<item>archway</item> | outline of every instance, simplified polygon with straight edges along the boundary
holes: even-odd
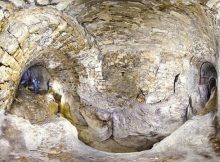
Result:
[[[47,93],[52,85],[51,86],[52,77],[48,71],[44,66],[40,65],[35,65],[30,67],[23,73],[23,74],[21,78],[20,85],[19,87],[26,87],[30,90],[34,91],[35,95],[38,94],[43,94]]]
[[[207,92],[205,92],[206,94],[206,102],[208,101],[211,95],[212,89],[216,87],[217,87],[217,72],[213,64],[209,62],[205,62],[201,65],[200,70],[200,76],[199,85],[204,85],[204,87],[205,87]]]

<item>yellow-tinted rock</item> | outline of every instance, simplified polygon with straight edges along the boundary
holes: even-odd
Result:
[[[49,105],[50,115],[56,114],[58,111],[58,104],[55,102],[50,102]]]
[[[70,107],[68,103],[63,103],[65,104],[61,105],[59,112],[67,119],[72,123],[73,123],[72,115],[71,114]]]

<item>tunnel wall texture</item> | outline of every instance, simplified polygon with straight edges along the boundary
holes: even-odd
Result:
[[[0,42],[0,108],[9,110],[12,103],[23,72],[32,65],[40,63],[53,73],[55,79],[61,87],[54,87],[55,90],[63,96],[62,101],[69,103],[75,124],[86,125],[89,130],[81,134],[82,139],[90,136],[88,142],[96,148],[96,144],[90,141],[102,142],[111,139],[126,147],[133,147],[138,149],[147,147],[169,135],[186,121],[186,110],[189,104],[189,98],[197,89],[199,79],[200,67],[202,63],[207,61],[211,63],[218,69],[217,63],[218,51],[214,13],[205,6],[203,1],[134,1],[57,1],[17,1],[0,2],[1,7]],[[148,141],[148,144],[144,145],[142,141]]]

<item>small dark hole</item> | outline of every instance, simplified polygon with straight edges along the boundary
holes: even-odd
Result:
[[[177,74],[175,77],[174,81],[174,85],[173,90],[175,94],[176,83],[178,80],[180,74]]]

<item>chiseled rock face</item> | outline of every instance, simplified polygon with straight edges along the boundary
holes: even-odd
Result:
[[[122,145],[139,149],[140,143],[142,148],[149,148],[154,143],[167,136],[184,123],[186,119],[186,110],[189,104],[189,98],[192,92],[197,89],[197,85],[199,78],[199,67],[203,61],[215,62],[215,56],[216,44],[214,36],[212,15],[201,7],[194,5],[185,7],[183,4],[171,4],[167,3],[161,4],[154,8],[146,2],[142,3],[136,2],[113,2],[109,1],[96,3],[90,0],[86,5],[74,2],[72,6],[68,6],[64,12],[72,17],[76,17],[79,22],[95,40],[96,46],[99,49],[98,58],[101,64],[99,69],[92,68],[88,68],[88,75],[89,80],[95,79],[95,83],[82,78],[81,83],[78,88],[78,92],[82,102],[87,105],[82,112],[89,111],[90,108],[97,107],[93,112],[99,116],[98,112],[103,109],[111,114],[112,125],[108,124],[103,120],[103,129],[99,130],[101,136],[99,140],[108,139],[112,132],[112,138]],[[83,113],[84,118],[90,123],[93,118],[89,113]],[[112,131],[106,130],[106,126],[112,127]],[[94,125],[89,124],[89,128],[94,129]],[[206,23],[212,25],[207,27]],[[95,127],[100,127],[98,123]],[[204,28],[207,32],[203,32]]]
[[[137,151],[149,149],[156,143],[175,132],[179,131],[178,127],[185,128],[189,131],[193,128],[184,123],[187,119],[187,109],[190,104],[191,95],[197,90],[200,77],[200,68],[203,62],[210,62],[217,70],[217,41],[215,15],[206,5],[205,1],[186,0],[182,1],[158,1],[154,0],[146,1],[115,1],[47,0],[18,0],[17,1],[0,2],[0,96],[0,108],[18,116],[24,117],[35,123],[46,121],[52,124],[60,121],[56,118],[53,122],[49,117],[54,117],[51,112],[59,112],[79,129],[79,138],[89,145],[106,151],[119,152]],[[33,65],[41,65],[47,68],[52,77],[52,91],[59,97],[53,101],[57,107],[50,111],[44,97],[35,98],[31,104],[27,103],[31,96],[22,97],[18,90],[21,77],[24,72]],[[11,115],[10,121],[17,120],[19,129],[12,127],[11,131],[18,135],[16,139],[18,146],[24,148],[24,151],[30,150],[25,141],[24,134],[19,125],[21,119]],[[112,157],[127,159],[121,154],[117,155],[101,153],[90,148],[82,146],[89,150],[87,155],[94,153],[101,158],[106,155],[110,156],[109,161]],[[5,155],[10,151],[11,143],[6,137],[0,143],[6,146],[4,150]],[[83,152],[78,160],[86,153],[81,150],[81,144],[77,139],[68,136],[70,140],[68,146],[76,140],[78,151]],[[214,8],[217,2],[209,1],[208,6]],[[45,143],[53,144],[53,139],[46,138]],[[54,143],[67,133],[67,128],[64,133],[60,132],[60,138],[56,139]],[[56,132],[53,130],[48,130],[47,134]],[[144,157],[148,154],[153,157],[153,153],[149,151]],[[65,120],[64,125],[56,125],[61,128],[65,126]],[[38,99],[41,106],[37,108]],[[211,130],[207,134],[203,134],[204,138],[209,134]],[[41,136],[35,138],[42,141]],[[43,125],[35,126],[40,129]],[[70,127],[70,134],[74,131]],[[165,143],[163,148],[168,148]],[[8,119],[2,113],[3,118]],[[212,127],[211,121],[208,127]],[[5,125],[10,129],[11,125]],[[67,140],[62,144],[66,145]],[[207,117],[207,122],[211,117]],[[30,123],[28,127],[33,127]],[[176,138],[181,135],[177,134]]]
[[[177,129],[173,134],[154,146],[151,150],[140,152],[123,154],[123,153],[114,154],[96,150],[83,144],[77,139],[77,129],[64,118],[60,117],[54,117],[51,121],[43,123],[39,125],[33,125],[28,121],[14,115],[5,116],[3,110],[0,113],[0,142],[1,150],[0,155],[0,160],[12,161],[16,160],[37,161],[89,161],[99,162],[104,161],[112,162],[116,160],[123,161],[153,161],[164,160],[181,161],[185,160],[192,161],[219,161],[219,157],[216,157],[209,142],[209,138],[214,132],[211,115],[202,116],[198,116],[186,122],[186,124]],[[200,127],[197,125],[203,125]]]
[[[78,136],[76,128],[70,123],[65,119],[61,117],[57,118],[54,118],[51,122],[43,123],[40,125],[33,125],[28,121],[24,119],[14,116],[8,115],[10,116],[5,116],[3,110],[0,113],[1,118],[0,121],[1,125],[0,132],[1,139],[0,140],[0,145],[3,149],[0,154],[1,158],[0,159],[8,161],[9,155],[12,157],[17,158],[17,154],[24,154],[28,151],[45,152],[45,151],[49,154],[54,154],[58,153],[62,150],[66,150],[70,149],[74,144],[76,140],[77,143],[77,136]],[[38,158],[40,159],[44,156],[34,155],[33,153],[32,158]],[[25,157],[28,158],[28,155]]]

